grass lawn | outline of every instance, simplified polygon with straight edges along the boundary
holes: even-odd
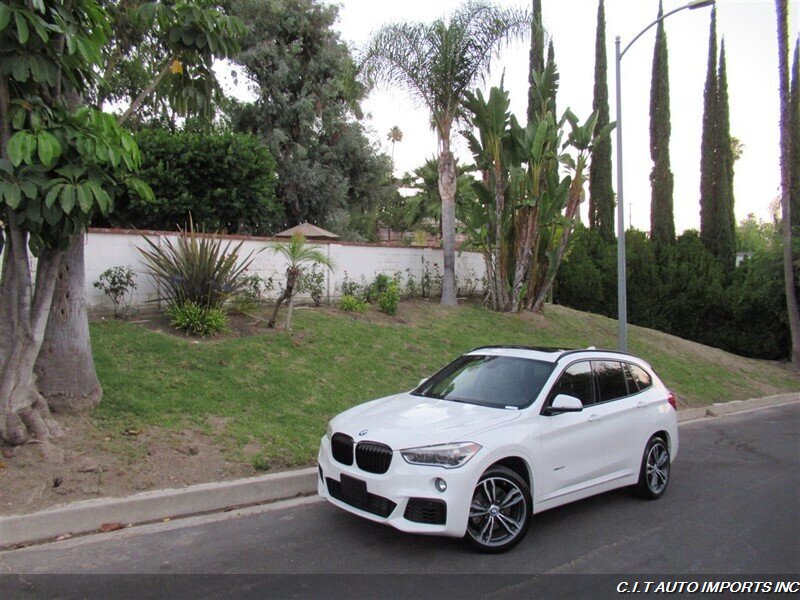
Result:
[[[328,418],[363,401],[406,390],[466,350],[485,344],[549,345],[571,347],[615,347],[616,321],[556,306],[548,306],[544,316],[496,314],[471,304],[449,311],[432,302],[402,302],[397,319],[373,312],[355,317],[332,308],[296,310],[293,333],[265,331],[261,334],[200,342],[148,330],[140,325],[114,321],[94,322],[91,328],[97,370],[106,395],[91,417],[101,425],[134,428],[156,426],[171,430],[196,429],[213,436],[231,460],[248,462],[266,469],[312,464]],[[649,361],[685,406],[700,406],[717,402],[800,390],[800,379],[784,364],[746,359],[651,330],[631,326],[629,333],[631,351]]]

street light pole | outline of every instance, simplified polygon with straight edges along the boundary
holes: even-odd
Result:
[[[617,224],[618,246],[617,258],[618,280],[618,350],[627,352],[627,301],[626,278],[626,247],[624,219],[623,172],[621,86],[621,62],[622,54],[620,50],[621,44],[620,36],[616,36],[615,42],[616,68],[616,126],[617,148]]]
[[[621,90],[621,62],[622,58],[629,48],[647,31],[652,27],[675,13],[685,9],[692,10],[713,5],[715,0],[692,0],[691,2],[666,13],[651,23],[638,34],[621,50],[621,40],[619,35],[615,37],[616,95],[617,170],[617,224],[618,246],[617,257],[618,279],[618,350],[627,352],[627,299],[626,276],[626,250],[624,212],[623,179],[622,119]]]

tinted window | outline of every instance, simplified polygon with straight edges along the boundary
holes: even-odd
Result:
[[[594,362],[597,379],[599,395],[599,401],[603,402],[626,396],[628,395],[628,391],[626,378],[622,363],[618,362],[604,361]]]
[[[592,371],[590,362],[580,362],[572,365],[565,370],[554,387],[551,393],[551,401],[557,394],[565,394],[578,398],[585,405],[593,404]]]
[[[519,407],[527,406],[537,397],[555,366],[549,363],[513,357],[468,355],[461,357],[425,382],[414,394],[427,397],[498,407],[512,406]]]
[[[631,376],[636,384],[636,388],[638,391],[642,391],[652,386],[652,380],[649,374],[642,368],[634,364],[629,364],[628,366],[630,370]]]

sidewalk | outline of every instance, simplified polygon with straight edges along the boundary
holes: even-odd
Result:
[[[33,542],[50,540],[65,534],[78,535],[100,531],[102,524],[121,523],[125,526],[228,510],[233,508],[267,503],[314,494],[317,488],[317,468],[304,469],[224,482],[200,484],[180,489],[168,489],[145,492],[122,498],[104,498],[77,502],[30,514],[0,517],[0,548]],[[714,417],[767,407],[800,402],[800,392],[781,395],[715,404],[707,407],[680,410],[678,414],[679,423]]]

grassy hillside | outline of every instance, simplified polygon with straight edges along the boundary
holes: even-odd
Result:
[[[130,428],[154,426],[178,430],[191,427],[207,433],[224,446],[230,459],[290,466],[312,463],[328,418],[357,403],[407,389],[466,350],[488,344],[615,347],[616,321],[556,306],[548,307],[544,316],[496,314],[469,304],[450,311],[430,302],[403,302],[396,319],[374,312],[354,317],[331,308],[297,310],[292,334],[268,331],[203,342],[152,331],[135,324],[110,321],[94,323],[91,329],[98,373],[105,391],[104,400],[92,415],[100,424]],[[630,351],[648,360],[685,406],[699,406],[716,402],[800,390],[800,379],[786,365],[743,358],[652,330],[630,327]]]

